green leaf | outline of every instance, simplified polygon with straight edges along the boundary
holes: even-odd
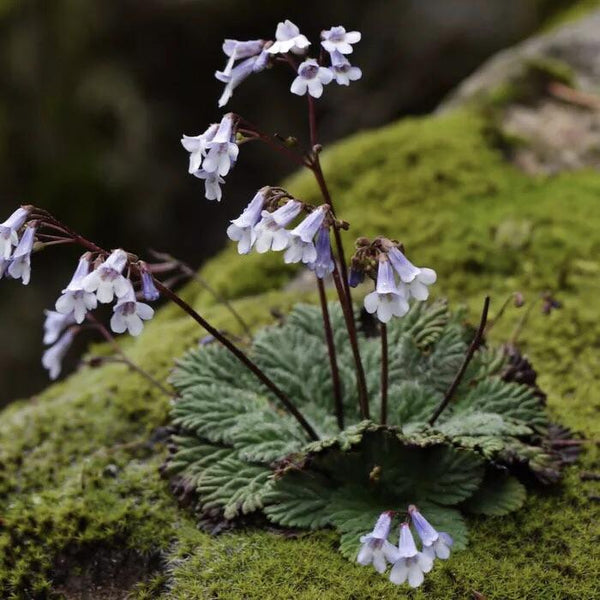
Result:
[[[532,430],[521,421],[505,418],[501,414],[478,411],[466,412],[462,412],[454,413],[449,419],[438,426],[437,429],[449,437],[472,436],[500,437],[513,436],[520,436],[532,434]]]
[[[467,511],[477,514],[482,514],[492,516],[500,516],[505,515],[520,508],[524,504],[526,497],[526,489],[516,478],[512,476],[494,469],[489,469],[483,482],[479,490],[465,502],[464,507]]]

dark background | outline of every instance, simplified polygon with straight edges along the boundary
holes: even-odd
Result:
[[[327,143],[362,129],[383,125],[407,114],[422,114],[431,110],[448,91],[493,53],[535,31],[557,10],[572,4],[567,0],[364,0],[287,2],[264,0],[0,0],[0,222],[20,204],[33,203],[49,210],[105,247],[123,246],[142,253],[149,247],[166,250],[197,267],[225,243],[225,225],[263,184],[275,184],[291,169],[277,157],[259,147],[245,148],[223,191],[225,200],[219,205],[203,199],[203,183],[187,174],[187,155],[178,142],[182,133],[196,135],[221,116],[216,103],[223,87],[212,75],[226,63],[220,47],[225,36],[239,39],[272,38],[278,21],[290,17],[316,45],[320,29],[340,24],[363,32],[363,39],[350,59],[363,69],[363,79],[347,88],[331,85],[319,105],[321,139]],[[35,255],[32,282],[27,289],[12,281],[0,282],[0,404],[43,388],[47,380],[40,365],[43,307],[51,308],[61,288],[68,282],[78,254],[71,248]],[[270,132],[305,135],[305,100],[289,94],[290,73],[273,69],[253,77],[238,88],[226,109],[237,111]]]

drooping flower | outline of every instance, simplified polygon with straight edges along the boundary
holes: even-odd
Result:
[[[123,333],[127,330],[134,337],[139,336],[143,330],[144,325],[143,321],[151,319],[154,315],[154,310],[148,304],[137,302],[133,288],[127,279],[128,287],[128,291],[118,302],[114,308],[110,324],[112,331],[116,333]]]
[[[271,54],[284,54],[291,51],[296,54],[302,54],[310,44],[307,38],[303,35],[295,24],[289,20],[278,23],[276,31],[276,41],[266,50]]]
[[[161,296],[154,282],[154,279],[151,273],[149,272],[146,264],[142,262],[140,265],[140,275],[142,287],[142,295],[145,300],[150,301],[156,301]]]
[[[80,324],[83,322],[88,311],[93,310],[97,307],[97,299],[95,294],[84,290],[82,286],[84,278],[89,274],[90,266],[89,254],[85,253],[80,259],[77,267],[70,282],[56,302],[55,308],[57,312],[63,315],[68,315],[72,314],[76,323]]]
[[[362,77],[362,72],[360,68],[355,66],[352,66],[346,57],[337,50],[331,53],[331,71],[337,84],[348,86],[351,81],[356,81]]]
[[[194,176],[200,179],[203,179],[205,183],[205,196],[207,200],[215,200],[220,203],[222,197],[222,191],[220,185],[224,184],[225,180],[216,172],[212,173],[208,173],[202,169],[200,169],[194,173]]]
[[[364,566],[372,564],[379,573],[384,573],[388,562],[393,564],[398,558],[398,551],[396,547],[387,540],[390,531],[393,512],[389,511],[381,514],[378,519],[372,532],[367,535],[361,536],[360,541],[362,545],[358,553],[357,562]]]
[[[131,286],[129,280],[124,277],[122,273],[127,263],[127,253],[121,249],[118,249],[113,251],[109,257],[97,268],[86,276],[82,282],[83,291],[95,293],[98,301],[101,303],[108,303],[112,302],[114,297],[121,298],[128,293]]]
[[[333,271],[335,267],[332,257],[329,230],[329,228],[325,226],[321,226],[317,235],[315,247],[316,247],[316,260],[313,262],[308,264],[308,268],[313,271],[319,279],[323,279]]]
[[[31,265],[30,258],[35,239],[35,226],[29,225],[25,230],[15,250],[8,267],[8,274],[13,278],[22,280],[23,285],[27,285],[30,281]]]
[[[433,560],[422,552],[418,552],[408,523],[404,522],[400,528],[400,532],[398,550],[398,558],[394,563],[390,572],[390,581],[395,584],[402,584],[408,579],[409,585],[414,588],[420,586],[424,580],[424,573],[431,571],[433,564]]]
[[[188,172],[191,174],[195,174],[201,167],[202,161],[207,152],[207,144],[214,138],[219,126],[216,122],[209,126],[204,133],[197,136],[191,136],[183,135],[181,142],[182,146],[190,153],[189,162],[189,167]]]
[[[228,113],[222,118],[217,131],[213,139],[206,144],[208,152],[202,164],[202,169],[208,173],[217,173],[221,176],[225,176],[236,162],[239,151],[238,145],[235,141],[234,121],[234,117],[233,113]]]
[[[316,234],[323,223],[326,210],[324,206],[319,206],[310,214],[296,227],[290,232],[287,249],[284,255],[284,263],[296,263],[301,261],[306,264],[313,263],[317,258],[317,252],[313,241]]]
[[[222,73],[225,75],[230,75],[232,71],[235,61],[255,56],[261,53],[265,45],[265,40],[252,40],[242,41],[230,39],[225,39],[222,46],[223,52],[229,59]]]
[[[436,557],[444,560],[449,558],[450,554],[450,549],[453,544],[453,540],[451,536],[444,532],[438,532],[425,518],[418,510],[416,506],[411,505],[408,510],[416,530],[423,544],[423,553],[433,561]]]
[[[365,275],[363,270],[355,267],[351,267],[349,275],[349,286],[354,288],[364,281]]]
[[[7,220],[0,225],[0,259],[9,259],[12,253],[12,247],[18,245],[18,231],[24,224],[29,213],[28,209],[20,208],[13,212]]]
[[[388,251],[388,257],[394,269],[409,292],[409,295],[417,300],[423,301],[427,299],[429,295],[429,291],[428,286],[434,284],[437,278],[436,272],[432,269],[428,268],[419,268],[412,264],[399,249],[393,248]]]
[[[43,343],[46,345],[54,344],[58,339],[63,331],[68,327],[75,324],[75,319],[72,313],[66,315],[55,311],[45,310],[44,313],[46,318],[44,324],[44,332]]]
[[[298,69],[298,74],[292,83],[290,91],[297,95],[304,95],[308,92],[313,98],[319,98],[323,92],[323,85],[330,83],[333,78],[333,74],[330,69],[320,66],[315,59],[308,59],[301,63]]]
[[[347,32],[343,26],[335,26],[327,30],[322,31],[321,36],[322,40],[321,44],[327,52],[332,53],[336,51],[342,54],[349,54],[353,52],[352,44],[358,43],[361,39],[361,33],[357,31],[353,31]]]
[[[255,227],[260,220],[266,196],[269,188],[265,187],[260,189],[238,218],[232,220],[227,230],[227,234],[230,239],[238,242],[238,254],[246,254],[250,251],[256,240],[256,236]]]
[[[62,368],[62,362],[68,350],[71,345],[75,335],[73,329],[68,329],[60,338],[57,342],[45,351],[42,357],[42,364],[45,369],[49,371],[49,376],[51,380],[55,380],[60,375]]]
[[[290,200],[285,204],[273,212],[263,211],[261,215],[262,217],[254,229],[256,236],[255,247],[258,253],[264,253],[269,250],[280,251],[286,248],[289,238],[289,232],[284,228],[288,225],[299,215],[302,207],[302,203],[295,200]]]
[[[407,298],[401,289],[397,286],[392,268],[388,260],[384,259],[379,262],[376,286],[376,290],[367,295],[364,300],[364,307],[370,314],[377,313],[378,320],[386,324],[393,316],[402,317],[409,311],[409,306]]]

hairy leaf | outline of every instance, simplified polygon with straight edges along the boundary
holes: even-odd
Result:
[[[524,504],[526,497],[526,492],[525,488],[516,478],[512,476],[494,469],[489,469],[479,490],[465,502],[464,507],[467,511],[477,514],[481,514],[493,516],[500,516],[505,515],[520,508]]]

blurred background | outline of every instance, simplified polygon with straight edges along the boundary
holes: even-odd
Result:
[[[226,201],[219,205],[203,199],[203,183],[187,174],[187,154],[178,143],[182,133],[197,135],[221,115],[216,105],[222,86],[212,75],[226,63],[220,46],[225,37],[240,39],[273,38],[277,22],[289,17],[315,43],[321,29],[340,24],[364,34],[351,59],[363,69],[363,79],[349,88],[330,86],[319,105],[321,138],[327,143],[359,130],[383,125],[405,115],[429,113],[447,92],[495,52],[522,39],[541,27],[555,12],[573,3],[568,0],[343,0],[287,2],[261,0],[0,0],[0,222],[20,204],[33,203],[50,211],[105,247],[124,245],[143,254],[148,247],[165,250],[196,267],[225,244],[224,223],[237,215],[259,186],[277,183],[291,169],[277,157],[257,146],[242,154],[224,189]],[[73,248],[36,256],[32,281],[27,289],[12,281],[2,281],[0,295],[0,405],[42,389],[48,382],[40,364],[43,308],[51,308],[61,288],[68,283],[78,254]],[[305,136],[305,100],[288,94],[289,72],[275,70],[252,77],[239,88],[227,108],[242,114],[268,131]]]

